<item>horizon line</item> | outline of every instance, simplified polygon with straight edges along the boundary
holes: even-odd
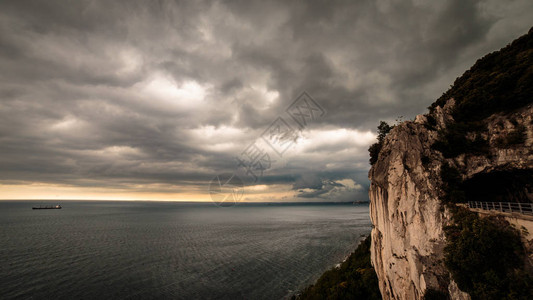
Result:
[[[64,201],[109,201],[132,202],[171,202],[194,203],[215,203],[212,201],[207,201],[201,200],[197,201],[185,200],[166,200],[136,199],[0,199],[0,201],[59,201],[57,202]],[[364,203],[368,203],[371,201],[354,200],[356,201],[239,201],[234,204],[244,203],[242,204],[267,203],[340,203],[353,203],[357,204]]]

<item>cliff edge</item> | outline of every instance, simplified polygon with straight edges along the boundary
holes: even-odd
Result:
[[[371,260],[378,276],[381,293],[384,299],[423,299],[427,290],[445,291],[451,299],[469,299],[470,295],[460,290],[444,264],[444,249],[446,245],[445,226],[450,224],[452,216],[449,208],[443,202],[459,203],[469,201],[533,202],[533,85],[533,29],[527,34],[501,50],[483,57],[469,70],[456,80],[452,88],[432,105],[428,114],[417,116],[414,121],[407,121],[395,126],[381,142],[378,153],[369,172],[371,183],[369,192],[371,220],[373,224],[371,250]],[[442,174],[445,168],[452,168],[458,175],[461,193],[450,193],[449,184]]]

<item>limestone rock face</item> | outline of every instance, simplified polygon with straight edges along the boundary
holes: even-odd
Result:
[[[495,170],[533,169],[533,107],[530,105],[510,114],[493,115],[486,120],[488,131],[484,133],[484,138],[489,142],[490,155],[460,155],[452,159],[445,159],[440,152],[434,150],[430,147],[438,138],[438,131],[453,122],[450,112],[456,102],[450,98],[444,107],[437,107],[430,116],[419,116],[413,121],[408,121],[395,126],[385,139],[377,161],[368,173],[371,183],[369,192],[370,200],[370,212],[373,225],[372,235],[371,258],[378,277],[383,299],[422,299],[426,289],[447,290],[452,299],[469,299],[468,295],[460,290],[451,278],[443,263],[443,250],[446,242],[443,229],[450,219],[450,213],[439,203],[443,195],[440,170],[444,161],[461,170],[464,179]],[[519,145],[508,148],[498,146],[502,139],[521,126],[525,129],[526,140]],[[435,122],[429,124],[428,117],[433,118]]]
[[[428,286],[439,286],[448,284],[443,278],[449,277],[442,265],[442,250],[445,244],[443,226],[447,218],[446,211],[441,211],[438,192],[439,181],[437,176],[440,164],[423,165],[422,161],[428,161],[431,154],[430,145],[437,139],[437,132],[426,129],[421,117],[415,122],[405,122],[395,127],[385,140],[378,160],[370,171],[371,186],[369,191],[371,220],[373,224],[371,256],[380,284],[380,289],[384,299],[421,299]]]

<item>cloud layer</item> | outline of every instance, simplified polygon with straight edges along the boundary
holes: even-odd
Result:
[[[313,121],[299,136],[298,141],[264,173],[257,188],[250,189],[248,200],[366,200],[368,160],[366,150],[374,138],[374,129],[379,120],[393,121],[398,116],[411,118],[420,113],[478,58],[505,45],[528,30],[533,9],[531,1],[513,1],[503,4],[496,0],[474,2],[456,1],[238,1],[76,1],[67,5],[59,1],[3,1],[0,6],[0,198],[18,197],[16,192],[35,184],[78,189],[81,196],[85,189],[147,195],[166,193],[177,199],[182,195],[205,194],[209,181],[217,174],[236,170],[236,157],[279,116],[286,116],[285,110],[302,91],[306,91],[327,111],[326,115]]]

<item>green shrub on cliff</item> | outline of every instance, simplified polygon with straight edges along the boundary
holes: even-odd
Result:
[[[454,224],[444,227],[448,245],[444,248],[445,264],[460,289],[470,295],[473,300],[482,299],[533,299],[533,279],[526,273],[524,259],[524,252],[518,231],[510,226],[506,221],[492,217],[481,218],[476,214],[463,208],[448,206],[452,211]]]
[[[489,146],[487,141],[481,137],[481,133],[487,130],[484,124],[480,122],[462,122],[458,123],[450,124],[446,130],[439,131],[439,138],[432,146],[432,148],[443,153],[444,157],[449,158],[455,157],[462,153],[466,153],[478,155],[485,155],[489,154]],[[475,139],[467,139],[467,133],[475,133]]]
[[[334,268],[326,272],[319,278],[315,284],[307,287],[297,299],[381,299],[381,295],[379,290],[378,281],[375,271],[370,262],[370,252],[371,236],[367,237],[339,268]]]
[[[377,162],[379,155],[380,150],[381,152],[382,144],[380,143],[375,143],[371,145],[368,150],[369,152],[370,157],[369,161],[371,165],[375,164]]]

